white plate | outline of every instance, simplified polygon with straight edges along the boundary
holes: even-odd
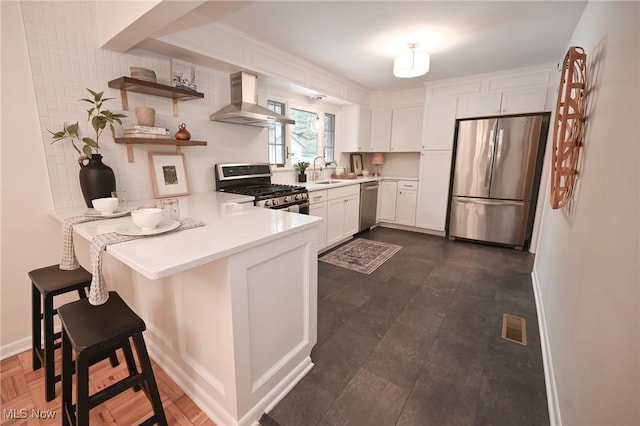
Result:
[[[159,234],[167,232],[175,229],[180,226],[180,221],[175,220],[163,219],[156,227],[150,230],[143,230],[135,224],[123,225],[116,228],[115,232],[122,235],[133,236],[146,236]]]
[[[89,208],[84,214],[84,216],[91,217],[110,218],[114,218],[124,216],[130,214],[130,210],[120,211],[114,211],[113,213],[107,214],[103,214],[96,210],[92,208]]]

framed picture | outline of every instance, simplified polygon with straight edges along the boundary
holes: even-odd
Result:
[[[362,154],[351,154],[350,158],[351,162],[351,168],[354,173],[359,176],[362,175],[363,165],[363,163]]]
[[[149,153],[149,161],[154,193],[155,198],[189,195],[189,188],[185,168],[184,154],[168,153]]]
[[[195,65],[173,58],[171,60],[171,77],[172,85],[177,88],[189,89],[190,90],[197,91]]]

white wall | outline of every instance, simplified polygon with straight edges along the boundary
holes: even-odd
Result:
[[[2,192],[2,235],[0,299],[0,357],[5,357],[30,346],[30,285],[27,275],[29,270],[57,263],[60,255],[60,225],[47,215],[54,208],[83,205],[78,179],[77,155],[66,141],[51,145],[48,129],[60,129],[63,123],[80,121],[82,131],[87,135],[86,106],[76,100],[88,95],[85,88],[104,90],[115,99],[109,106],[114,111],[121,111],[119,91],[107,88],[107,81],[129,73],[128,66],[141,66],[154,69],[160,82],[169,83],[169,58],[140,49],[123,54],[97,49],[92,30],[95,14],[95,2],[0,2],[2,6]],[[131,93],[129,97],[130,106],[145,104],[153,106],[157,110],[156,124],[176,130],[179,123],[185,122],[194,139],[208,141],[208,147],[188,147],[184,149],[191,192],[206,192],[214,189],[213,164],[223,162],[268,160],[266,129],[211,122],[208,115],[229,103],[228,73],[197,67],[199,89],[206,99],[179,103],[180,117],[172,117],[172,102],[168,99]],[[147,157],[147,151],[170,151],[168,147],[150,146],[135,148],[136,163],[128,163],[125,147],[114,143],[109,135],[100,140],[105,162],[114,169],[118,187],[127,190],[131,199],[152,198],[152,189]],[[133,118],[136,114],[131,110],[128,115]]]
[[[134,49],[124,54],[98,48],[93,26],[97,15],[95,2],[22,2],[22,9],[41,129],[50,177],[55,208],[82,205],[82,200],[78,180],[77,155],[67,140],[50,146],[51,137],[47,130],[61,130],[63,123],[79,121],[83,135],[91,134],[86,112],[87,104],[78,100],[89,95],[85,88],[102,91],[114,99],[105,106],[114,111],[121,112],[120,91],[108,88],[107,82],[128,74],[130,65],[154,69],[160,83],[169,84],[170,58],[141,49]],[[127,124],[136,124],[134,108],[137,104],[151,106],[156,110],[156,126],[166,127],[175,132],[183,121],[194,139],[208,141],[208,147],[188,147],[183,149],[191,192],[206,192],[214,189],[213,165],[222,162],[267,161],[267,138],[265,129],[209,121],[209,115],[228,104],[230,99],[229,78],[227,73],[197,66],[196,77],[199,91],[205,94],[203,99],[179,103],[179,117],[174,117],[171,99],[130,92]],[[135,147],[136,163],[128,163],[124,145],[115,145],[110,135],[104,134],[100,141],[103,161],[114,169],[118,188],[127,190],[130,199],[152,198],[152,188],[147,156],[148,151],[173,151],[173,147],[151,145]]]
[[[551,411],[553,423],[567,426],[610,425],[640,425],[640,286],[639,209],[640,184],[639,78],[640,38],[637,25],[640,20],[640,4],[636,2],[589,2],[574,33],[571,44],[583,47],[587,53],[591,80],[588,118],[578,192],[572,209],[551,210],[547,198],[533,275],[542,320],[546,326],[543,343],[550,380]]]
[[[39,123],[19,2],[1,2],[2,36],[2,112],[1,139],[1,240],[0,323],[0,357],[4,358],[30,345],[30,283],[27,276],[29,270],[58,262],[60,229],[59,224],[47,216],[46,212],[53,208]]]

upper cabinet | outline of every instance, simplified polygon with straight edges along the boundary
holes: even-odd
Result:
[[[371,132],[371,109],[361,105],[350,105],[342,108],[342,116],[340,132],[341,137],[339,142],[341,151],[346,152],[360,152],[369,151]]]
[[[385,152],[389,151],[391,142],[392,110],[389,106],[375,106],[372,108],[371,127],[371,138],[370,151],[375,152]]]
[[[456,113],[456,118],[467,118],[498,115],[504,115],[526,113],[543,112],[546,110],[547,88],[543,86],[531,88],[488,93],[484,94],[462,96],[458,98]]]
[[[446,97],[442,98],[428,98],[425,103],[424,124],[424,138],[421,147],[422,150],[451,150],[453,146],[453,138],[455,126],[457,102],[457,98],[453,97]]]
[[[423,124],[424,106],[412,106],[410,107],[394,108],[392,112],[391,135],[390,152],[418,152],[421,148]]]
[[[368,150],[372,152],[418,152],[421,148],[424,108],[420,106],[401,107],[393,108],[386,106],[375,106],[372,108],[371,131],[371,142]]]

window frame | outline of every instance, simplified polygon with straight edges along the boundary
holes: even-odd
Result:
[[[338,150],[336,145],[337,141],[339,117],[341,110],[340,106],[329,104],[321,104],[323,103],[313,104],[307,103],[302,97],[295,94],[276,91],[267,96],[267,103],[273,102],[285,105],[285,116],[291,117],[291,109],[297,109],[316,114],[322,120],[323,126],[325,121],[325,114],[330,114],[334,116],[334,144],[333,148],[334,154],[334,158],[332,162],[325,162],[329,166],[336,165]],[[276,167],[293,170],[294,166],[291,155],[291,145],[292,141],[291,134],[292,125],[284,125],[285,131],[285,165]],[[324,156],[325,148],[325,128],[321,131],[317,133],[317,153],[323,153],[318,155]]]
[[[270,165],[280,168],[286,167],[289,156],[289,151],[287,141],[287,126],[283,123],[276,123],[268,128],[268,160]],[[285,115],[287,109],[287,103],[277,100],[269,99],[267,102],[267,108],[279,114]],[[271,150],[273,145],[275,150],[280,144],[282,147],[282,163],[273,163],[271,160]],[[276,132],[276,128],[281,128],[281,136],[282,144],[272,143],[272,134],[274,139],[276,139],[275,133],[271,132]],[[274,107],[279,107],[279,111],[271,108],[272,104]]]
[[[324,111],[323,116],[323,137],[322,150],[325,160],[327,164],[335,164],[336,144],[336,114]],[[326,161],[328,149],[332,151],[332,156],[331,161]],[[330,131],[327,127],[327,118],[331,118],[332,125]],[[328,133],[332,135],[332,138],[327,138]],[[330,145],[327,141],[331,140]]]

